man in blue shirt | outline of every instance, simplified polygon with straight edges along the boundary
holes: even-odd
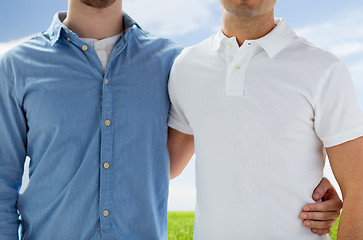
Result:
[[[71,0],[67,14],[61,13],[55,15],[53,22],[47,31],[37,35],[4,55],[0,59],[0,239],[11,240],[18,239],[18,226],[21,221],[22,229],[20,234],[23,240],[31,239],[78,240],[119,239],[148,240],[167,239],[167,204],[170,163],[167,142],[168,129],[167,122],[170,105],[167,90],[167,79],[174,59],[182,50],[169,40],[153,37],[146,32],[122,10],[122,0]],[[18,195],[26,156],[30,157],[30,181],[25,193]],[[111,52],[106,49],[97,50],[94,44],[103,45],[99,40],[112,39],[118,34]],[[341,206],[335,206],[336,213]]]

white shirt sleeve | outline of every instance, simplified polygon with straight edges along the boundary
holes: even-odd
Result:
[[[179,75],[175,73],[175,68],[176,64],[174,62],[174,66],[172,68],[169,79],[168,88],[171,105],[168,122],[168,126],[181,132],[186,134],[193,135],[193,131],[185,114],[183,109],[182,104],[179,100],[181,93],[182,89],[178,88],[178,85],[183,83],[183,79],[177,79]]]
[[[358,104],[355,88],[350,75],[344,63],[340,61],[336,63],[332,70],[329,73],[324,81],[318,88],[317,99],[315,107],[315,120],[314,124],[316,133],[322,141],[325,147],[331,147],[357,138],[363,136],[363,114]]]

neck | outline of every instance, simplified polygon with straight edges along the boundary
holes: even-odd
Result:
[[[115,1],[115,3],[110,6],[106,8],[100,9],[90,7],[84,4],[77,0],[70,0],[66,19],[63,22],[67,27],[75,33],[81,38],[93,38],[99,40],[114,36],[123,32],[123,23],[122,4],[122,0]]]
[[[236,37],[239,47],[243,44],[245,40],[253,40],[258,39],[268,34],[275,27],[274,18],[274,12],[272,11],[267,15],[252,17],[244,17],[233,15],[229,13],[223,8],[223,33],[228,37]]]

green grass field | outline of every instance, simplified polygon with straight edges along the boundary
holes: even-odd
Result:
[[[169,212],[168,215],[168,228],[169,240],[192,240],[193,238],[194,215],[194,212]],[[338,219],[331,231],[330,236],[331,240],[336,240],[336,234],[338,226],[339,220],[340,219]]]

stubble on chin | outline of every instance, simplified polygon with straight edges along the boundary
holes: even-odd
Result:
[[[90,7],[102,9],[102,8],[106,8],[112,5],[116,0],[81,0],[82,3]]]
[[[242,17],[253,17],[257,15],[258,15],[259,11],[259,7],[244,6],[238,5],[240,6],[233,6],[230,8],[230,12],[237,16]]]
[[[237,17],[245,17],[243,18],[253,17],[257,15],[261,12],[262,8],[262,5],[260,1],[239,0],[220,0],[224,9],[229,15],[233,15]]]

